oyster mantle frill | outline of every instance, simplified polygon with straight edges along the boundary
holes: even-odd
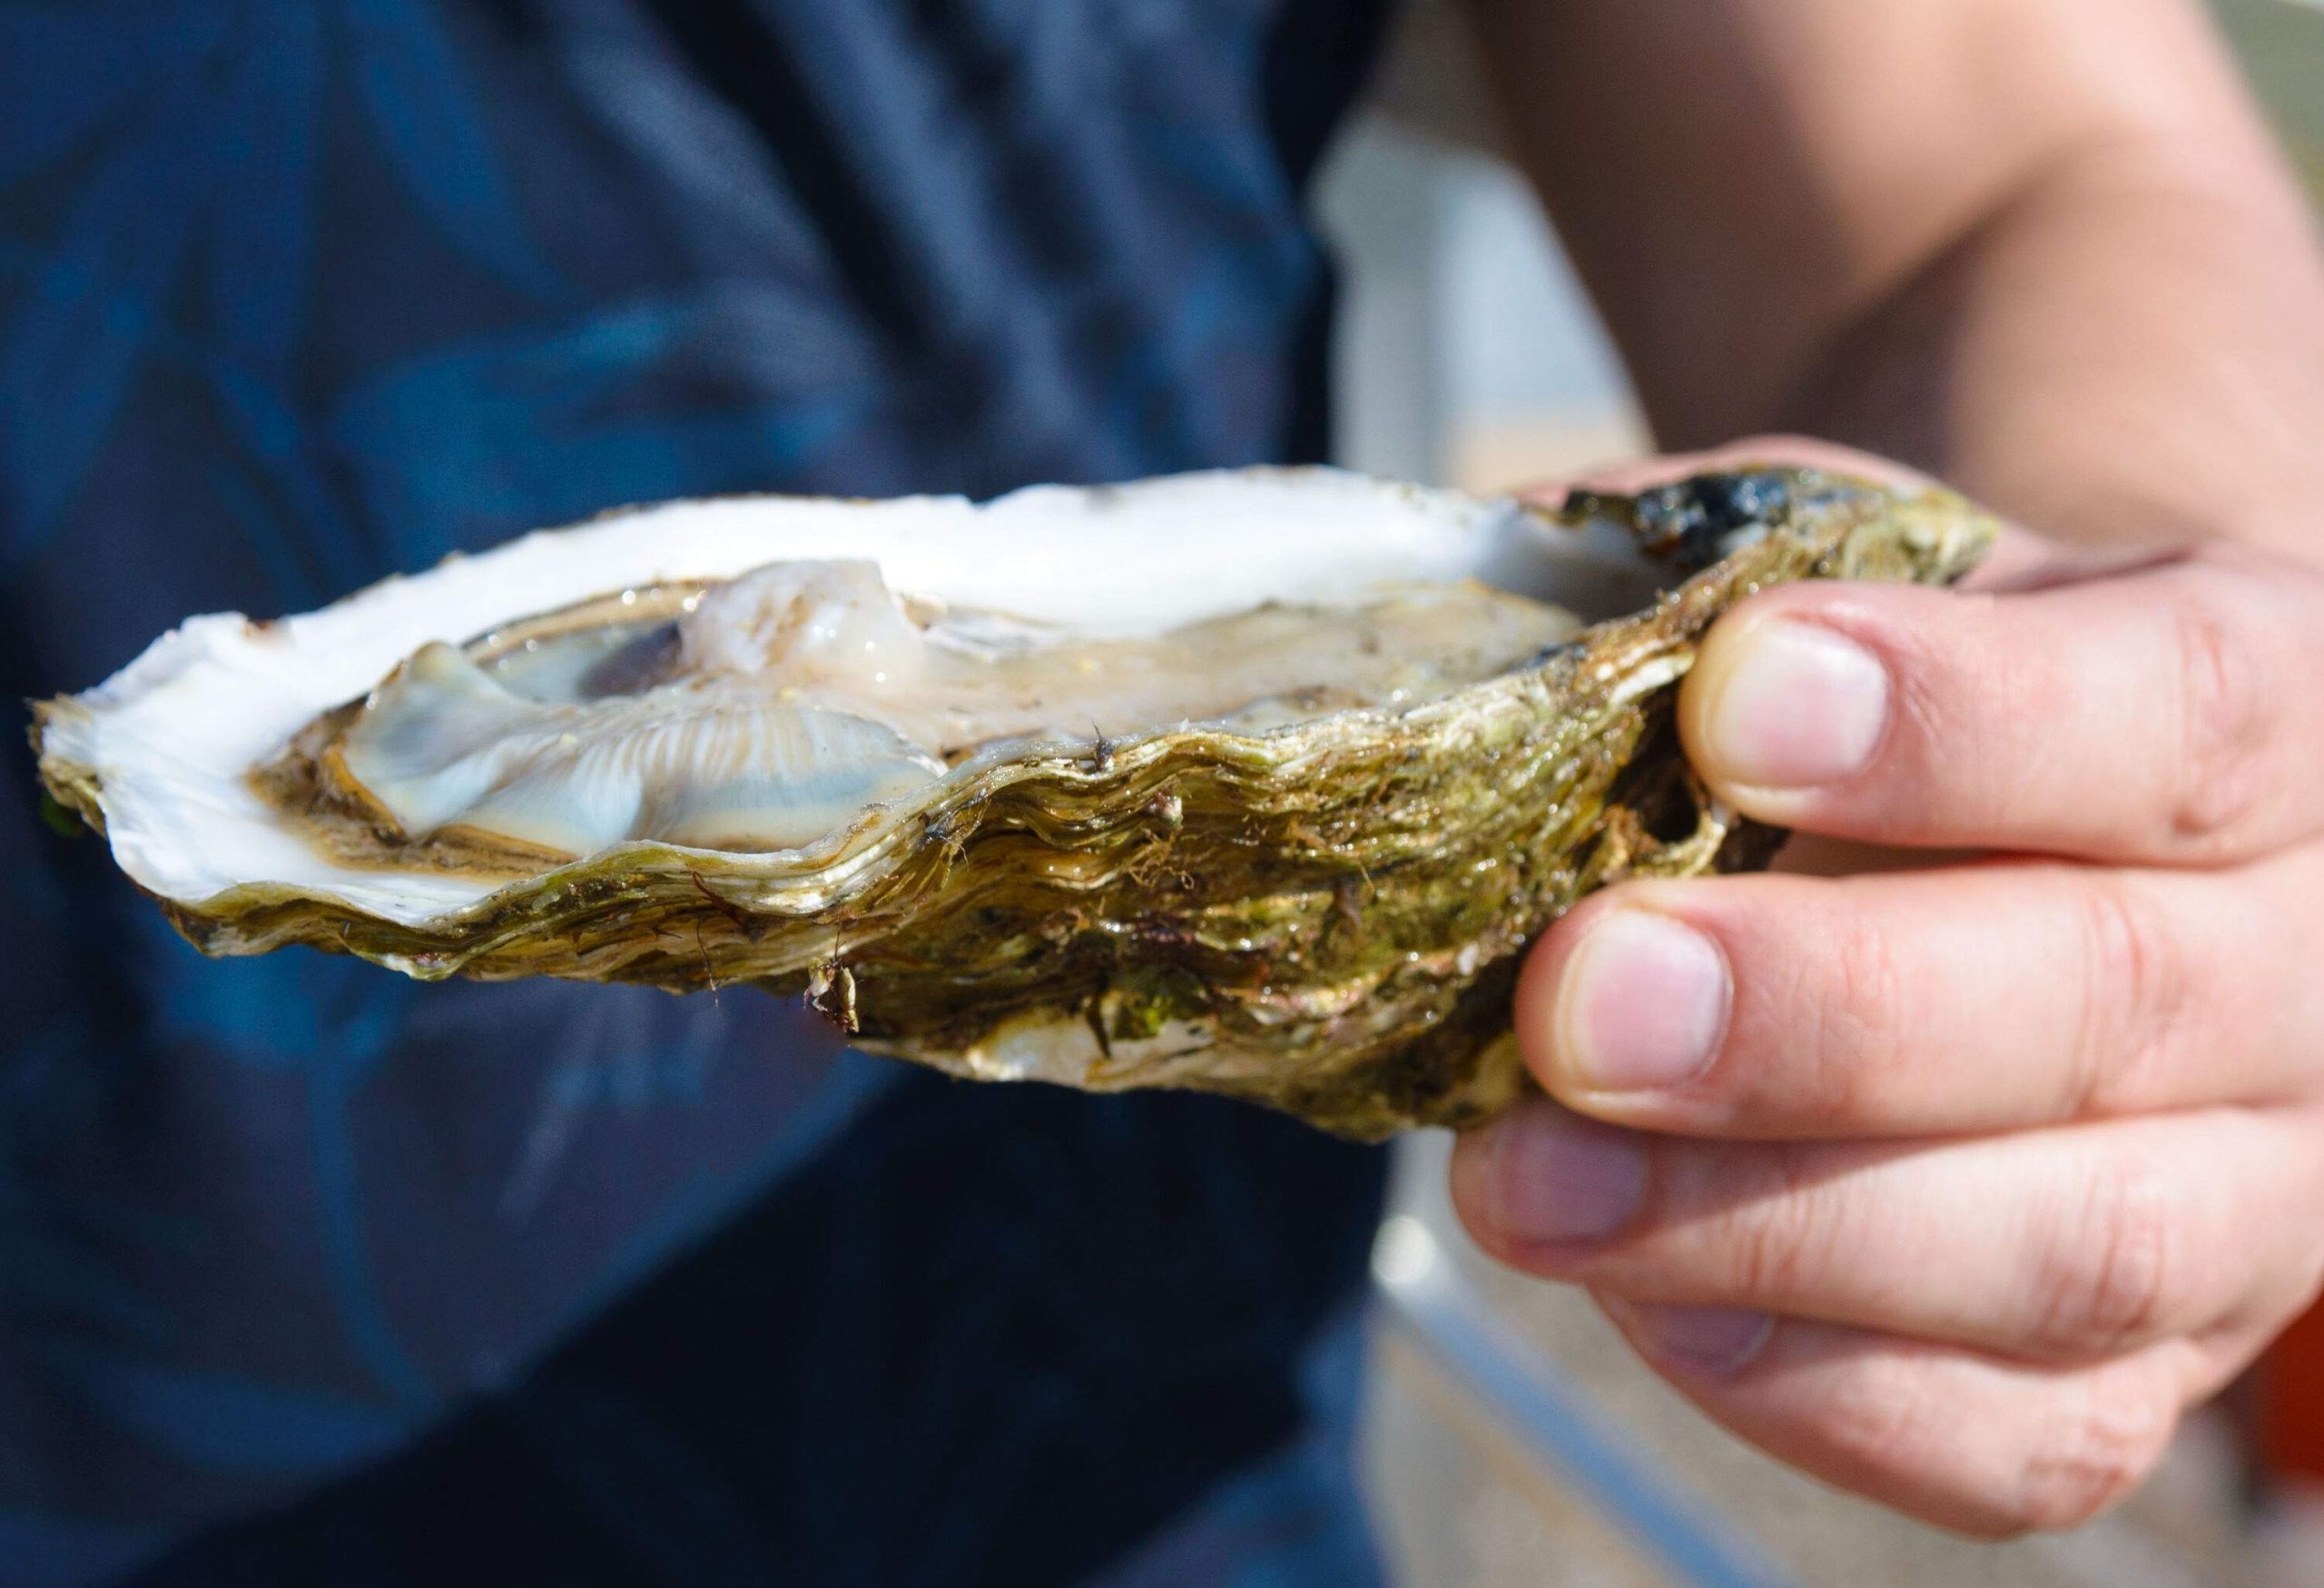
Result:
[[[649,508],[523,538],[273,624],[224,615],[190,620],[98,689],[37,705],[34,736],[50,794],[107,833],[118,863],[206,952],[256,953],[299,942],[356,953],[422,978],[544,974],[695,989],[753,982],[809,995],[871,1047],[983,1079],[1037,1077],[1096,1089],[1188,1086],[1267,1101],[1350,1136],[1483,1118],[1525,1084],[1507,1034],[1510,987],[1522,946],[1583,893],[1630,874],[1681,874],[1761,863],[1777,838],[1702,799],[1678,751],[1670,705],[1703,628],[1761,586],[1808,576],[1949,581],[1974,564],[1993,526],[1958,497],[1781,469],[1714,475],[1632,498],[1577,494],[1555,513],[1315,470],[1254,470],[1084,490],[1044,487],[989,503],[737,498]]]

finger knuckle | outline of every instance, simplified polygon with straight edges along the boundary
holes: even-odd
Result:
[[[1814,1021],[1807,1030],[1803,1057],[1808,1067],[1807,1092],[1826,1123],[1845,1123],[1861,1119],[1874,1110],[1868,1092],[1880,1082],[1886,1060],[1896,1049],[1898,1033],[1914,1030],[1916,1023],[1911,1017],[1908,974],[1886,933],[1860,930],[1844,936],[1824,977]]]
[[[1942,1472],[1952,1464],[1950,1451],[1958,1433],[1943,1414],[1925,1377],[1906,1358],[1869,1359],[1836,1388],[1826,1421],[1826,1432],[1837,1452],[1868,1472],[1900,1476]]]
[[[1765,1169],[1758,1194],[1746,1199],[1725,1240],[1731,1286],[1737,1298],[1748,1304],[1777,1306],[1811,1289],[1825,1263],[1832,1238],[1827,1198],[1817,1193],[1792,1154],[1778,1151]]]
[[[2040,1442],[2021,1468],[2010,1516],[2017,1530],[2037,1532],[2065,1530],[2084,1524],[2128,1495],[2150,1475],[2161,1459],[2176,1422],[2176,1404],[2155,1386],[2152,1376],[2132,1365],[2129,1370],[2102,1376],[2084,1386],[2072,1408],[2049,1421]]]
[[[2053,1354],[2088,1360],[2111,1356],[2153,1336],[2164,1319],[2179,1268],[2177,1198],[2170,1171],[2149,1157],[2131,1155],[2093,1172],[2081,1198],[2044,1252],[2034,1287],[2038,1305],[2034,1340]]]
[[[2177,1417],[2178,1402],[2145,1360],[2133,1360],[2060,1386],[2066,1403],[2033,1420],[2020,1445],[1994,1449],[1994,1430],[1965,1428],[1958,1406],[1912,1356],[1867,1360],[1835,1388],[1819,1421],[1823,1436],[1849,1466],[1905,1486],[1935,1504],[1951,1527],[1993,1540],[2081,1525],[2124,1497],[2152,1472],[2167,1445]]]
[[[2250,818],[2270,786],[2263,764],[2275,706],[2245,623],[2235,620],[2217,595],[2201,586],[2173,596],[2166,616],[2173,646],[2179,755],[2166,814],[2170,839],[2198,853],[2219,850]]]
[[[2132,879],[2090,874],[2080,893],[2083,980],[2080,1026],[2067,1070],[2069,1115],[2086,1116],[2135,1111],[2144,1105],[2147,1076],[2166,1073],[2188,1025],[2195,990],[2171,927],[2145,892]]]

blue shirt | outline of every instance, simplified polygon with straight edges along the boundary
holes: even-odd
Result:
[[[964,1085],[839,1050],[796,1009],[745,990],[705,999],[550,982],[428,986],[318,952],[203,962],[113,869],[100,843],[44,825],[28,755],[14,743],[0,804],[0,1586],[109,1580],[411,1583],[1362,1583],[1374,1572],[1347,1460],[1358,1295],[1381,1159],[1240,1104]],[[1374,5],[1330,0],[0,0],[0,696],[44,695],[95,683],[190,611],[295,611],[458,549],[623,502],[735,489],[969,492],[1322,455],[1329,273],[1301,214],[1301,189],[1374,44]]]

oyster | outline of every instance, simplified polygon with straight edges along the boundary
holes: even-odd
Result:
[[[1263,1100],[1351,1137],[1485,1117],[1526,1084],[1507,1033],[1510,990],[1522,946],[1578,896],[1615,879],[1761,864],[1780,837],[1706,801],[1678,751],[1671,699],[1706,625],[1758,587],[1803,576],[1951,580],[1982,555],[1993,525],[1960,498],[1777,469],[1709,476],[1630,498],[1577,493],[1556,513],[1306,469],[1187,476],[1110,488],[1037,488],[990,503],[735,498],[646,508],[523,538],[282,621],[195,617],[95,690],[35,705],[34,740],[50,794],[108,835],[116,862],[203,951],[249,954],[303,942],[428,978],[543,974],[692,990],[749,983],[809,996],[868,1047],[980,1079],[1039,1078],[1097,1090],[1181,1085]]]

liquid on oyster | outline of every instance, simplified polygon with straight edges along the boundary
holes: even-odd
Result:
[[[1571,636],[1581,626],[1568,612],[1474,583],[1400,585],[1348,606],[1268,604],[1147,637],[1104,637],[891,592],[868,560],[774,563],[722,584],[633,591],[508,627],[464,649],[431,643],[401,664],[342,725],[330,750],[341,777],[412,840],[450,832],[576,856],[634,838],[740,852],[798,847],[836,829],[866,806],[911,794],[980,749],[1000,743],[1118,741],[1179,725],[1209,724],[1253,735],[1349,707],[1406,708],[1504,670]]]

